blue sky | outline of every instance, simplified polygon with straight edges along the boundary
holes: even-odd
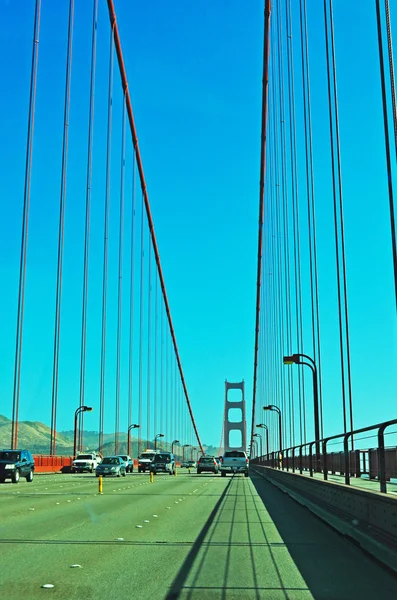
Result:
[[[175,329],[188,388],[202,441],[218,445],[222,428],[224,381],[246,381],[247,419],[250,423],[254,336],[262,62],[263,11],[262,1],[139,2],[118,0],[116,10],[148,190]],[[378,61],[373,2],[365,0],[360,12],[340,0],[334,1],[341,135],[354,407],[357,427],[395,417],[396,361],[396,329]],[[57,237],[68,2],[43,3],[40,41],[28,258],[20,418],[49,422],[50,416]],[[0,0],[0,69],[7,93],[0,96],[0,165],[0,266],[4,292],[1,297],[2,333],[0,344],[2,413],[11,416],[11,408],[24,165],[34,3],[30,0],[17,3]],[[76,1],[72,79],[59,390],[58,429],[72,428],[72,411],[78,404],[79,361],[90,51],[91,2]],[[313,118],[325,428],[330,435],[342,430],[331,193],[322,18],[317,1],[308,2]],[[98,408],[103,229],[106,142],[109,29],[106,4],[100,1],[96,89],[87,357],[86,399]],[[112,406],[115,387],[120,149],[122,101],[119,79],[115,74],[109,251],[108,340],[106,395],[108,406]],[[128,315],[124,312],[121,429],[126,430]],[[131,145],[128,137],[125,222],[131,221]],[[129,262],[125,256],[123,302],[127,307]],[[310,355],[310,323],[305,303],[305,343]],[[113,408],[106,411],[106,431],[113,430]],[[86,427],[97,429],[97,413],[93,415]],[[302,152],[302,124],[298,126],[299,147]],[[131,241],[126,225],[126,254]],[[137,230],[141,210],[137,194]],[[302,247],[303,263],[308,251]]]

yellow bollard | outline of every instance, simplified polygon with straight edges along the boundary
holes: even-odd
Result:
[[[150,483],[153,483],[154,481],[154,476],[153,472],[150,471]]]
[[[188,467],[188,472],[190,475],[190,467]]]
[[[99,494],[103,494],[103,480],[102,476],[99,476],[98,479],[98,490]]]
[[[177,468],[175,468],[174,472],[174,476],[177,476]]]

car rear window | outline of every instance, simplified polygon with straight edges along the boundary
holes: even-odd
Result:
[[[214,461],[214,459],[212,458],[201,458],[199,462],[204,463],[213,463]]]
[[[228,451],[230,452],[225,452],[224,457],[232,457],[234,458],[241,457],[245,458],[245,453],[242,451]]]

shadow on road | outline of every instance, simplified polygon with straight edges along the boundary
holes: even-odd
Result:
[[[277,529],[291,557],[313,596],[317,600],[342,600],[357,599],[361,600],[386,599],[395,597],[397,588],[397,578],[390,572],[333,529],[268,481],[259,476],[253,476],[251,480],[268,513]]]

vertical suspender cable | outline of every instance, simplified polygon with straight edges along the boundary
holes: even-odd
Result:
[[[390,11],[389,0],[384,0],[385,6],[386,27],[388,47],[388,56],[389,68],[390,84],[392,100],[393,113],[394,135],[396,158],[397,156],[397,112],[396,91],[394,70],[393,51],[392,37],[390,17]]]
[[[388,182],[388,188],[389,204],[392,244],[392,252],[394,279],[395,296],[396,306],[397,308],[397,253],[396,230],[395,218],[394,197],[392,174],[391,155],[388,118],[386,89],[384,61],[383,44],[381,23],[380,0],[376,0],[377,26],[380,68],[382,99],[384,126],[385,145]]]
[[[158,277],[156,277],[155,282],[155,333],[154,337],[155,341],[154,356],[154,430],[156,433],[158,426]]]
[[[70,0],[69,5],[68,33],[67,44],[66,69],[66,75],[64,105],[64,124],[62,150],[61,182],[58,237],[57,275],[56,286],[56,301],[54,335],[53,369],[52,384],[52,402],[51,425],[50,450],[51,455],[55,454],[56,448],[56,424],[58,397],[59,350],[60,344],[61,311],[62,293],[63,258],[64,240],[64,220],[66,199],[67,179],[68,143],[69,125],[70,103],[70,89],[72,65],[73,32],[74,12],[74,0]]]
[[[265,0],[264,15],[264,33],[263,56],[262,102],[261,148],[260,167],[260,187],[258,229],[257,279],[256,290],[256,314],[255,335],[254,358],[253,389],[252,417],[251,426],[251,440],[249,445],[252,449],[253,443],[253,435],[255,432],[255,421],[257,373],[259,336],[260,312],[260,295],[262,268],[261,269],[262,257],[263,235],[264,205],[264,194],[266,163],[266,135],[267,123],[268,101],[268,67],[270,44],[270,17],[271,7],[270,0]]]
[[[339,117],[337,87],[336,63],[334,33],[333,10],[332,0],[329,0],[329,13],[331,41],[333,81],[333,90],[335,113],[335,122],[336,142],[338,173],[339,199],[339,214],[341,233],[341,243],[344,307],[344,318],[346,346],[347,373],[350,427],[350,431],[354,430],[353,415],[352,391],[351,370],[350,347],[349,317],[348,312],[348,300],[347,285],[346,262],[345,244],[344,221],[342,183],[341,160],[339,124]],[[354,439],[351,435],[351,449],[354,450]]]
[[[154,227],[143,169],[136,130],[125,67],[123,57],[118,27],[116,21],[116,14],[113,0],[107,0],[110,21],[112,28],[123,90],[126,96],[127,110],[131,133],[135,150],[138,170],[148,223],[149,229],[149,233],[151,238],[163,297],[173,346],[177,361],[180,376],[183,387],[186,400],[195,435],[202,451],[202,446],[195,421],[191,404],[185,380],[173,325],[161,264],[160,257]],[[266,1],[270,4],[270,0]]]
[[[160,320],[160,373],[160,421],[159,425],[160,429],[164,429],[164,309],[161,305]]]
[[[299,203],[298,177],[297,156],[296,127],[295,98],[294,65],[292,43],[292,19],[291,0],[287,0],[286,5],[287,59],[288,87],[288,101],[290,118],[289,122],[290,126],[290,152],[291,174],[292,206],[294,261],[295,297],[296,327],[296,333],[297,353],[303,353],[302,326],[303,321],[302,310],[302,303],[300,255]],[[299,417],[300,444],[304,438],[303,435],[303,416],[305,412],[304,399],[304,390],[303,367],[299,366],[297,371],[298,379]]]
[[[98,5],[98,0],[94,0],[93,7],[92,32],[91,57],[90,88],[88,131],[87,166],[86,183],[85,231],[84,238],[84,254],[83,277],[82,306],[82,319],[81,336],[80,359],[80,378],[79,387],[80,407],[84,405],[85,401],[85,380],[86,358],[86,332],[88,289],[88,275],[90,232],[90,218],[91,198],[92,176],[92,157],[93,141],[94,123],[95,89],[96,61],[97,31]],[[81,444],[81,440],[79,436],[78,447],[80,448]]]
[[[315,208],[315,201],[313,155],[311,108],[311,98],[308,49],[307,16],[306,0],[300,0],[300,20],[301,42],[302,77],[304,117],[304,129],[306,164],[307,206],[308,222],[308,230],[310,277],[311,309],[312,329],[313,358],[317,366],[320,409],[320,433],[323,438],[322,397],[321,360],[320,335],[319,304],[317,258],[317,242]]]
[[[149,246],[148,253],[148,305],[147,309],[148,311],[147,336],[148,340],[147,345],[147,439],[150,440],[152,436],[151,435],[151,340],[152,334],[151,330],[152,310],[152,253]]]
[[[113,74],[113,58],[114,52],[113,33],[111,30],[110,43],[109,76],[108,79],[108,112],[107,135],[106,174],[106,188],[104,218],[104,244],[103,267],[102,313],[102,329],[101,352],[100,377],[100,404],[99,427],[99,448],[103,448],[104,432],[105,391],[106,342],[106,325],[107,303],[108,271],[108,240],[110,201],[111,161],[112,127],[112,104]]]
[[[338,304],[342,385],[342,389],[344,424],[344,431],[347,432],[347,422],[344,353],[343,328],[345,332],[346,344],[347,376],[347,398],[349,402],[350,424],[350,431],[353,431],[353,419],[350,362],[350,352],[347,295],[346,270],[344,235],[344,227],[342,193],[341,161],[340,156],[338,105],[336,82],[336,70],[334,44],[332,6],[332,0],[329,0],[329,18],[327,14],[327,0],[324,0],[324,15],[326,50],[329,111],[330,126],[331,158],[333,189],[334,216],[335,241],[337,276]],[[331,37],[332,67],[333,75],[331,84],[330,44],[329,37]],[[343,278],[343,297],[341,287],[341,270]],[[331,34],[328,33],[328,20],[330,20]],[[340,224],[340,242],[338,227],[338,216]],[[335,167],[335,153],[336,151],[337,173]],[[334,119],[332,113],[332,104],[334,108]],[[341,248],[341,259],[339,252],[339,244]],[[353,447],[353,438],[351,440]]]
[[[129,373],[128,396],[128,426],[132,425],[133,393],[133,373],[134,325],[134,295],[135,287],[134,283],[135,275],[135,203],[136,196],[135,191],[135,154],[133,157],[132,182],[132,201],[131,226],[130,275],[130,296],[129,319]]]
[[[36,97],[36,88],[38,64],[38,53],[40,28],[41,0],[36,0],[34,22],[32,52],[31,74],[30,79],[30,92],[28,114],[27,137],[25,166],[24,189],[20,260],[16,337],[16,342],[14,364],[13,398],[12,411],[11,438],[11,448],[14,449],[18,447],[18,424],[20,389],[24,311],[27,249],[29,220],[31,177],[33,150],[34,124]]]
[[[126,108],[125,97],[123,101],[122,122],[121,157],[120,190],[119,243],[118,286],[118,303],[117,326],[116,361],[116,387],[115,426],[115,454],[119,454],[120,407],[120,369],[121,347],[122,319],[122,287],[123,265],[124,229],[124,200],[125,178],[125,165],[126,143]]]
[[[143,378],[143,326],[144,304],[144,219],[143,200],[142,198],[141,207],[141,231],[140,242],[141,246],[140,251],[141,260],[140,269],[140,321],[139,344],[139,383],[138,400],[139,404],[138,411],[138,424],[140,424],[140,428],[138,430],[138,455],[139,457],[142,451],[141,445],[142,441],[142,428],[143,424],[142,419],[142,404],[143,400],[142,396]]]

